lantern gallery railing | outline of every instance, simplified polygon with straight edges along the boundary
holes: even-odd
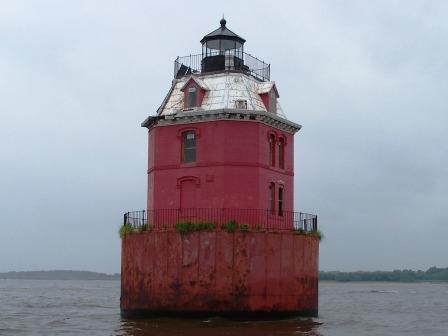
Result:
[[[144,210],[124,213],[124,224],[133,226],[136,230],[143,227],[149,227],[154,230],[173,230],[175,225],[179,223],[202,223],[211,224],[219,231],[223,224],[228,225],[237,225],[239,229],[248,230],[286,231],[295,230],[302,230],[305,232],[312,232],[317,231],[317,216],[310,214],[299,212],[293,212],[283,211],[280,215],[269,210],[247,209],[211,209],[191,208],[187,209],[172,209]]]
[[[180,78],[184,76],[196,73],[200,73],[218,71],[229,71],[242,72],[252,76],[261,81],[270,81],[270,65],[247,53],[242,52],[238,53],[227,52],[223,54],[216,52],[218,53],[203,55],[201,54],[177,57],[174,63],[174,78]]]

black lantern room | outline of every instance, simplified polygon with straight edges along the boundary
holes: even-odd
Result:
[[[244,64],[244,49],[243,51],[245,40],[230,30],[226,26],[226,21],[223,17],[220,22],[221,27],[203,37],[201,41],[202,47],[202,60],[201,64],[202,72],[210,72],[228,70],[247,70]]]

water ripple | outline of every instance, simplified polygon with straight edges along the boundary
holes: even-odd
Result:
[[[426,283],[408,284],[386,283],[338,283],[324,282],[320,284],[319,298],[320,314],[319,319],[294,319],[279,321],[251,322],[238,322],[217,318],[203,320],[173,319],[145,319],[137,320],[121,319],[119,312],[120,285],[118,281],[56,281],[0,280],[0,335],[106,335],[129,336],[151,335],[155,336],[170,335],[200,336],[204,335],[223,336],[235,335],[254,336],[272,335],[276,336],[305,335],[309,336],[386,335],[404,335],[409,336],[432,335],[445,335],[448,328],[448,284],[434,284]]]

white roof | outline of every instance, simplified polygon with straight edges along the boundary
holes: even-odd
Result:
[[[263,83],[259,83],[258,88],[258,93],[261,94],[268,93],[274,88],[275,91],[278,97],[278,93],[276,87],[275,82],[261,82]]]
[[[196,76],[191,75],[182,83],[184,83],[181,88],[180,90],[183,91],[185,90],[185,88],[189,82],[191,80],[192,80],[200,87],[205,90],[209,90],[209,89],[205,83],[199,78]]]
[[[173,80],[173,86],[158,111],[158,115],[166,115],[175,114],[183,110],[184,106],[183,99],[184,93],[181,91],[186,83],[193,77],[198,79],[207,89],[200,109],[205,110],[232,109],[236,109],[236,101],[243,100],[247,101],[247,110],[262,111],[268,112],[260,97],[260,93],[266,92],[275,86],[275,82],[261,82],[247,75],[240,73],[228,73],[208,74],[203,74],[199,76],[189,76]],[[277,115],[286,118],[277,99]]]

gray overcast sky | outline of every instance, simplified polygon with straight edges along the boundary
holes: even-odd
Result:
[[[2,131],[0,137],[0,270],[81,269],[108,272],[120,271],[120,242],[117,232],[124,211],[144,209],[146,196],[146,131],[138,126],[147,115],[155,112],[170,86],[175,56],[200,53],[199,39],[217,27],[224,11],[229,28],[246,39],[246,50],[271,64],[271,78],[277,82],[282,106],[288,118],[305,126],[295,139],[295,209],[318,214],[320,226],[326,236],[320,251],[320,268],[324,270],[366,270],[447,266],[448,246],[448,113],[448,1],[226,1],[222,6],[220,2],[190,1],[25,1],[15,0],[0,2],[0,110]]]

